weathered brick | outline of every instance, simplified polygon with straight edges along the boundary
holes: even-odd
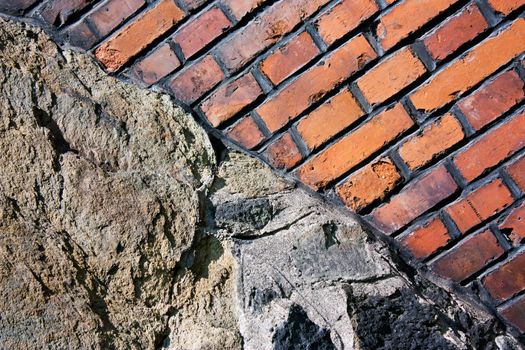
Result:
[[[188,103],[192,103],[201,97],[207,92],[211,90],[214,86],[224,79],[224,74],[219,66],[212,56],[206,56],[204,59],[186,68],[172,79],[169,83],[170,89],[174,95],[176,97],[183,102]]]
[[[402,145],[399,150],[399,154],[411,170],[415,169],[425,165],[436,157],[443,153],[464,138],[462,127],[458,120],[451,114],[446,115],[424,128],[422,132],[417,136],[413,137]]]
[[[472,181],[489,169],[493,167],[525,146],[525,112],[521,112],[519,115],[515,116],[508,122],[492,130],[476,141],[466,149],[461,152],[455,157],[454,162],[464,178],[468,181]]]
[[[108,35],[113,30],[121,24],[121,23],[132,15],[145,4],[145,0],[112,0],[96,10],[88,16],[89,21],[91,22],[96,29],[99,35],[104,36]]]
[[[186,6],[189,10],[193,10],[205,4],[209,0],[181,0]]]
[[[204,113],[212,125],[216,127],[233,116],[251,103],[264,93],[251,73],[249,73],[234,81],[226,84],[219,88],[213,95],[209,97],[202,103],[201,108]]]
[[[496,119],[525,98],[525,86],[523,82],[515,71],[508,71],[501,74],[487,84],[483,86],[471,95],[461,100],[458,104],[459,108],[467,118],[471,126],[477,131]]]
[[[424,259],[434,253],[439,249],[445,246],[451,239],[447,229],[440,218],[434,218],[421,227],[419,227],[409,234],[401,239],[401,243],[416,259]]]
[[[372,0],[361,0],[357,1],[353,0],[343,0],[343,1],[330,10],[319,17],[315,24],[320,35],[326,44],[331,44],[345,35],[354,29],[360,24],[378,11],[378,5]]]
[[[400,41],[423,26],[459,0],[405,0],[384,15],[380,17],[376,30],[376,34],[383,48],[387,50],[393,47]]]
[[[93,32],[85,21],[81,21],[67,29],[66,34],[70,45],[82,48],[87,50],[93,46],[98,40],[97,36]]]
[[[111,38],[100,46],[95,52],[96,57],[100,60],[109,71],[116,71],[160,36],[170,29],[184,17],[184,12],[175,4],[173,0],[162,0],[159,4],[152,9],[148,11],[135,21],[118,32],[118,34]]]
[[[515,10],[524,5],[525,5],[525,0],[488,0],[489,3],[495,11],[502,14],[506,16]]]
[[[134,67],[135,74],[136,72],[146,84],[151,84],[155,83],[170,73],[180,66],[180,62],[179,60],[168,44],[164,44],[144,59]]]
[[[301,154],[291,136],[289,133],[286,133],[267,148],[263,155],[268,161],[272,166],[278,169],[289,169],[298,163],[302,158]]]
[[[397,104],[396,106],[376,116],[356,130],[347,135],[326,149],[303,165],[298,171],[298,175],[301,180],[308,185],[314,188],[322,188],[369,157],[409,128],[414,124],[412,120],[401,105]]]
[[[468,238],[456,246],[432,264],[432,270],[442,277],[458,282],[462,281],[485,267],[490,262],[501,256],[505,252],[499,244],[496,238],[489,229],[486,231]]]
[[[21,14],[27,9],[38,2],[40,0],[7,0],[9,1],[4,1],[0,2],[0,10],[1,12],[13,15],[19,15]]]
[[[499,226],[500,230],[516,245],[521,244],[525,239],[525,204],[522,205],[514,209],[505,219]]]
[[[525,193],[525,157],[522,157],[509,166],[507,170],[510,175],[519,187],[523,193],[524,191]]]
[[[473,4],[464,9],[457,15],[449,19],[440,25],[428,35],[424,38],[424,43],[430,55],[437,60],[442,60],[455,51],[464,44],[473,39],[479,34],[483,32],[488,26],[486,21],[477,6]]]
[[[41,9],[40,13],[44,20],[50,24],[58,27],[66,23],[69,18],[77,13],[83,9],[87,6],[94,2],[94,0],[54,0],[46,3],[45,6]]]
[[[458,187],[451,175],[447,171],[444,166],[439,166],[411,183],[387,203],[372,212],[371,217],[376,226],[384,232],[390,234],[401,228],[442,201],[449,197],[457,191]]]
[[[313,150],[317,148],[333,136],[359,119],[364,113],[360,106],[349,91],[345,89],[302,119],[296,126],[301,136],[309,148]]]
[[[463,198],[446,208],[446,211],[456,224],[460,232],[465,233],[475,226],[480,224],[513,203],[512,195],[501,179],[497,179],[473,191]]]
[[[409,48],[404,48],[393,55],[387,58],[371,69],[362,77],[357,82],[358,86],[367,100],[372,105],[383,102],[397,93],[412,83],[426,72],[426,69],[420,60],[413,54]]]
[[[493,298],[498,301],[504,301],[521,291],[525,290],[525,254],[521,254],[513,258],[497,269],[486,276],[483,280],[484,286]]]
[[[220,45],[218,49],[218,54],[221,60],[230,71],[236,71],[250,61],[258,54],[265,49],[276,42],[283,36],[288,33],[297,25],[317,11],[322,5],[326,4],[329,0],[287,0],[278,2],[266,10],[255,20],[251,22],[240,31],[236,32],[228,41]]]
[[[272,98],[261,105],[257,111],[267,125],[271,132],[275,132],[288,123],[288,121],[295,118],[313,103],[317,101],[337,85],[349,77],[369,61],[376,57],[376,54],[364,36],[360,35],[355,38],[331,53],[327,58],[317,65],[311,68],[293,81],[276,95]]]
[[[433,77],[429,79],[427,83],[414,92],[411,97],[412,102],[417,109],[424,111],[431,111],[446,104],[465,92],[525,50],[525,40],[522,40],[525,35],[525,19],[519,18],[497,35],[486,40],[476,46],[460,59],[447,66]]]
[[[263,134],[257,125],[254,121],[253,118],[248,116],[244,118],[233,127],[226,135],[245,147],[251,149],[255,147],[261,143],[265,138]]]
[[[337,193],[346,206],[355,211],[358,212],[375,201],[383,199],[401,180],[401,176],[396,167],[389,158],[383,158],[373,162],[352,175],[341,185],[337,187]]]
[[[238,20],[242,19],[246,15],[252,12],[256,9],[261,6],[269,0],[223,0],[222,2],[227,5],[231,12],[235,17]]]
[[[218,8],[213,8],[193,19],[183,27],[174,35],[173,40],[175,42],[179,45],[186,59],[191,58],[192,57],[220,35],[231,26],[231,23],[222,11]]]
[[[262,72],[267,76],[270,81],[276,85],[280,83],[315,57],[319,52],[318,48],[311,37],[307,32],[304,32],[293,38],[291,41],[262,61],[260,67]]]
[[[504,309],[500,310],[501,315],[510,323],[515,327],[522,333],[525,333],[525,296],[523,296],[517,300],[512,304],[505,307]]]

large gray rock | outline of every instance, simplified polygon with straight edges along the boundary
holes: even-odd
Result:
[[[402,272],[384,244],[372,240],[351,216],[277,176],[261,162],[239,153],[226,151],[216,155],[205,132],[166,96],[140,90],[105,75],[86,55],[60,50],[40,31],[26,25],[0,20],[0,281],[0,348],[13,349],[130,349],[468,349],[516,349],[520,347],[488,313],[470,306],[414,274]]]

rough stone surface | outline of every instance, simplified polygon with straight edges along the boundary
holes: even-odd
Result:
[[[487,312],[471,306],[398,264],[384,244],[371,239],[353,217],[275,175],[266,165],[245,155],[225,150],[214,150],[204,131],[165,96],[140,90],[103,74],[88,56],[59,50],[43,33],[26,25],[0,20],[0,238],[0,348],[15,349],[67,348],[126,349],[520,349],[519,343]]]

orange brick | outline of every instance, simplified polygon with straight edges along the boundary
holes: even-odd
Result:
[[[261,105],[257,111],[268,127],[271,132],[275,132],[288,123],[288,121],[295,118],[313,103],[317,101],[337,85],[349,77],[369,61],[376,57],[376,54],[364,36],[360,35],[355,38],[331,53],[325,60],[307,71],[293,81],[275,96]]]
[[[500,310],[500,314],[510,323],[520,331],[518,332],[525,333],[525,296],[522,296],[513,303]]]
[[[477,189],[470,193],[464,198],[446,208],[446,211],[456,224],[460,232],[465,233],[475,226],[480,224],[513,203],[512,195],[509,190],[499,178]]]
[[[288,0],[286,1],[279,1],[259,15],[256,20],[252,21],[241,30],[232,35],[230,39],[218,48],[218,54],[221,60],[230,71],[236,71],[253,59],[262,51],[276,42],[283,36],[290,32],[298,24],[310,16],[330,0]]]
[[[521,254],[513,258],[493,272],[487,275],[483,280],[483,284],[492,297],[498,301],[503,301],[508,299],[517,293],[525,289],[525,254]]]
[[[495,166],[525,146],[525,112],[514,117],[508,122],[491,131],[476,141],[469,147],[457,155],[454,160],[456,166],[467,181],[472,181],[489,169]]]
[[[398,92],[412,83],[426,72],[426,69],[420,60],[416,58],[409,48],[404,48],[381,62],[376,66],[368,71],[364,76],[357,81],[358,86],[367,100],[372,105],[383,102]]]
[[[456,282],[460,282],[484,268],[490,262],[501,256],[505,252],[499,244],[495,236],[489,230],[471,237],[462,242],[432,264],[432,269],[439,275],[445,278],[450,279]]]
[[[509,166],[507,170],[510,175],[522,191],[523,192],[525,192],[525,157],[522,157]]]
[[[245,117],[232,128],[227,134],[227,136],[236,141],[245,147],[251,149],[255,147],[261,143],[265,138],[263,134],[259,128],[251,117]]]
[[[315,149],[336,134],[359,119],[364,113],[361,108],[352,95],[348,90],[344,90],[309,114],[298,123],[297,128],[303,139],[307,145],[311,150]]]
[[[476,5],[470,5],[456,16],[449,19],[440,26],[424,39],[424,43],[428,51],[433,58],[437,60],[442,60],[455,51],[464,44],[473,39],[479,34],[483,32],[488,26],[486,21]]]
[[[456,192],[458,187],[451,175],[447,171],[444,166],[439,166],[411,183],[387,203],[373,211],[371,215],[373,221],[378,228],[387,234],[391,234],[409,223],[430,209]]]
[[[237,20],[239,20],[249,13],[250,13],[268,1],[269,0],[223,0],[222,2],[229,7],[230,10]]]
[[[413,170],[426,164],[436,157],[443,153],[464,138],[464,134],[461,125],[455,117],[449,113],[437,121],[424,128],[420,135],[412,138],[401,146],[399,150],[399,154],[407,164],[409,168]]]
[[[319,53],[319,50],[311,37],[307,32],[304,32],[295,37],[283,47],[278,50],[262,61],[261,66],[261,71],[276,85],[280,83],[307,63]]]
[[[394,107],[378,115],[356,130],[346,136],[310,160],[301,167],[298,172],[299,178],[306,184],[314,188],[320,188],[324,187],[337,178],[354,167],[393,140],[399,135],[411,127],[414,123],[402,106],[398,104]]]
[[[519,207],[514,209],[508,216],[500,225],[499,227],[504,234],[509,237],[512,242],[516,245],[518,245],[525,241],[525,204],[523,204]]]
[[[446,104],[465,92],[525,50],[525,40],[522,40],[525,35],[525,19],[520,18],[513,22],[511,26],[502,31],[497,35],[486,40],[473,48],[462,58],[455,61],[444,69],[440,71],[424,85],[411,95],[411,100],[416,108],[423,111],[431,111]]]
[[[401,244],[408,249],[413,256],[418,259],[424,259],[431,255],[451,241],[451,237],[449,235],[447,229],[440,218],[435,218],[415,230],[401,240]]]
[[[320,35],[326,44],[331,44],[345,35],[355,28],[364,21],[377,12],[378,8],[377,4],[372,0],[361,0],[357,1],[353,0],[343,0],[342,2],[326,13],[320,16],[315,24]]]
[[[373,162],[357,172],[337,188],[337,193],[347,207],[358,212],[375,201],[385,198],[386,194],[392,190],[400,181],[401,177],[397,169],[388,157]]]
[[[186,59],[190,58],[204,48],[204,47],[215,39],[231,26],[231,23],[221,10],[218,8],[213,8],[202,14],[188,23],[174,35],[173,40],[175,42],[179,45]]]
[[[214,86],[224,79],[224,74],[219,66],[212,56],[209,55],[200,61],[186,68],[171,80],[169,84],[171,90],[175,97],[186,103],[192,103],[201,97],[207,92],[211,90]]]
[[[180,66],[180,62],[168,44],[164,44],[143,60],[134,67],[135,72],[139,75],[146,84],[151,84],[155,83],[173,71]]]
[[[262,90],[251,73],[249,73],[234,81],[226,84],[221,87],[211,96],[202,103],[201,108],[204,113],[212,125],[216,127],[232,117],[263,94]]]
[[[459,0],[405,0],[391,10],[380,18],[376,31],[377,36],[383,48],[386,50],[390,49],[400,41],[414,32]]]
[[[101,45],[95,52],[97,59],[110,71],[115,71],[119,69],[133,57],[139,53],[156,39],[170,29],[184,17],[184,12],[175,4],[173,0],[162,0],[158,5],[141,16],[140,18],[124,28],[116,35]]]
[[[295,143],[289,133],[287,133],[270,145],[264,153],[263,157],[264,156],[272,166],[278,169],[289,169],[298,163],[302,158],[302,157]]]
[[[489,3],[495,11],[500,13],[506,16],[512,12],[525,4],[525,0],[488,0]]]
[[[96,10],[92,14],[88,16],[89,21],[91,22],[96,29],[99,35],[103,37],[107,35],[133,14],[146,3],[144,0],[112,0]]]
[[[523,82],[515,71],[508,71],[500,75],[471,95],[461,100],[458,105],[461,110],[475,130],[478,130],[496,119],[525,98],[525,86]]]

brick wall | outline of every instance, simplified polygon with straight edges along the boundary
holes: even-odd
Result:
[[[525,35],[524,0],[279,0],[59,0],[55,1],[19,0],[0,2],[1,12],[33,17],[70,44],[90,51],[108,72],[169,93],[209,127],[312,188],[363,216],[372,226],[397,242],[408,262],[471,290],[520,332],[525,333]]]

